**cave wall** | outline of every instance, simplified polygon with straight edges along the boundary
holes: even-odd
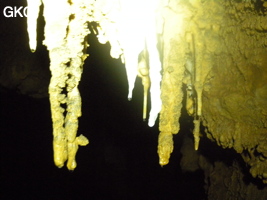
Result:
[[[209,54],[211,69],[204,83],[203,100],[203,123],[207,128],[206,132],[209,139],[215,140],[217,144],[225,148],[234,148],[236,152],[241,153],[244,159],[251,167],[250,171],[253,177],[259,176],[266,183],[266,129],[266,111],[267,87],[266,83],[267,77],[267,67],[266,63],[267,55],[267,36],[267,20],[265,14],[257,10],[256,4],[248,2],[235,2],[227,1],[218,6],[219,4],[213,7],[217,8],[214,14],[217,18],[207,17],[212,20],[210,25],[217,27],[214,29],[205,29],[203,36],[206,45],[205,54]],[[202,66],[205,66],[205,59]]]
[[[164,84],[169,82],[163,79],[165,74],[170,74],[174,76],[175,72],[169,70],[173,65],[177,68],[184,68],[184,82],[187,86],[187,112],[194,117],[195,128],[193,132],[196,150],[198,146],[199,136],[199,120],[206,127],[205,132],[207,137],[224,148],[233,148],[236,152],[241,154],[245,162],[251,167],[250,172],[253,177],[260,177],[266,184],[266,135],[267,131],[266,127],[267,79],[267,33],[266,2],[262,1],[192,1],[169,1],[163,12],[165,22],[163,30],[164,52],[171,51],[176,53],[167,61],[163,60],[162,100],[163,104],[162,117],[164,113],[164,105],[168,105],[168,100],[163,99],[165,90],[170,94],[170,90],[164,89]],[[172,44],[168,47],[168,36],[172,34]],[[181,87],[174,80],[171,84],[176,86],[176,92]],[[173,119],[178,115],[170,112],[169,117]],[[177,32],[171,31],[171,27],[177,27]],[[173,79],[179,81],[180,75]],[[180,97],[176,96],[177,102],[180,102]],[[173,64],[169,64],[172,60],[176,60]],[[164,53],[165,57],[168,58],[168,53]],[[181,110],[177,106],[176,111]],[[176,44],[177,39],[180,43]]]

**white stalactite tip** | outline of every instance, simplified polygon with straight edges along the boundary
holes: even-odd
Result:
[[[161,97],[161,83],[162,77],[160,73],[161,69],[161,64],[158,52],[154,49],[154,50],[149,51],[150,55],[150,60],[149,60],[151,64],[150,67],[150,78],[151,82],[150,93],[151,99],[151,108],[149,116],[149,120],[148,123],[149,127],[153,127],[160,111],[161,111],[162,104]]]
[[[39,13],[39,9],[41,4],[41,0],[27,0],[28,7],[27,14],[27,27],[28,25],[27,31],[28,29],[29,42],[30,50],[33,52],[35,52],[37,44],[37,20]]]
[[[161,75],[159,79],[158,77],[158,80],[151,80],[150,97],[151,95],[151,108],[149,116],[148,125],[149,127],[153,127],[160,111],[161,111],[162,103],[160,96],[161,94],[160,85],[161,79]]]
[[[125,56],[125,65],[127,77],[128,83],[128,100],[131,101],[132,97],[133,90],[135,85],[135,82],[137,75],[138,56],[136,56],[135,57],[134,52],[131,52],[130,58],[132,58],[127,60],[128,56]],[[131,59],[134,57],[135,59]]]

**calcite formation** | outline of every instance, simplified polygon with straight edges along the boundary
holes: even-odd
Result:
[[[71,3],[63,0],[53,3],[50,1],[43,1],[44,7],[44,17],[46,22],[44,43],[49,51],[50,63],[50,70],[52,74],[49,87],[49,91],[51,108],[51,112],[53,124],[53,138],[54,160],[56,166],[62,167],[67,160],[68,170],[74,170],[76,166],[75,156],[79,145],[87,145],[89,141],[85,136],[81,135],[76,137],[78,126],[78,119],[81,115],[81,98],[79,93],[78,86],[81,76],[83,63],[87,55],[84,52],[87,46],[84,39],[88,35],[89,31],[87,27],[86,18],[88,12],[83,1],[78,1]],[[30,41],[30,49],[34,52],[36,47],[35,34],[31,33],[36,31],[36,24],[31,17],[37,18],[40,2],[36,3],[38,1],[28,1],[29,13],[34,12],[34,16],[29,15],[28,20],[28,29]],[[35,23],[34,26],[30,23]]]
[[[252,1],[212,0],[208,1],[192,0],[140,0],[136,1],[126,0],[109,1],[105,0],[59,0],[53,3],[48,0],[43,0],[44,10],[44,17],[46,22],[44,43],[48,49],[51,62],[50,67],[52,74],[49,90],[53,123],[54,145],[54,157],[56,165],[60,167],[68,160],[67,168],[72,169],[76,168],[75,155],[79,145],[86,145],[89,141],[83,136],[76,137],[78,125],[78,118],[81,114],[81,100],[77,86],[80,80],[83,62],[86,58],[86,50],[87,44],[85,38],[90,32],[88,26],[92,26],[100,43],[109,42],[111,46],[110,55],[114,58],[120,58],[126,68],[129,89],[128,98],[132,99],[132,92],[136,77],[141,77],[144,88],[144,101],[143,118],[146,119],[148,92],[150,92],[151,106],[148,122],[148,126],[153,126],[159,113],[159,127],[158,152],[160,165],[166,165],[174,148],[173,135],[178,133],[180,129],[179,123],[183,98],[186,97],[186,107],[188,114],[193,117],[194,128],[193,132],[194,140],[194,150],[201,148],[200,129],[202,123],[205,127],[205,136],[224,148],[233,148],[242,155],[245,162],[251,167],[250,171],[253,177],[259,177],[267,184],[267,83],[267,33],[266,2],[260,0]],[[28,0],[29,8],[28,27],[30,42],[30,49],[34,52],[36,44],[36,19],[41,1]],[[187,89],[184,95],[183,85]]]

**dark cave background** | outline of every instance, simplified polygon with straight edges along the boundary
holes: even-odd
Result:
[[[142,122],[142,109],[143,93],[141,79],[137,79],[132,101],[127,100],[127,80],[124,67],[119,60],[112,59],[109,54],[109,46],[99,44],[94,35],[90,35],[88,39],[90,46],[88,50],[89,56],[85,62],[83,75],[79,87],[82,98],[82,116],[79,120],[78,135],[83,133],[91,142],[85,147],[80,147],[76,157],[78,165],[74,171],[68,171],[66,167],[59,169],[53,164],[52,133],[52,125],[49,101],[47,90],[50,76],[48,55],[46,48],[42,46],[44,21],[40,17],[38,28],[38,43],[37,50],[33,55],[28,47],[28,39],[26,25],[26,18],[5,18],[1,12],[1,31],[0,81],[1,85],[0,94],[0,199],[115,199],[172,199],[197,200],[206,199],[204,187],[204,173],[200,170],[193,172],[183,172],[180,165],[181,154],[180,149],[185,136],[191,137],[193,127],[192,120],[183,108],[181,120],[181,130],[174,138],[175,147],[167,166],[161,167],[158,163],[157,147],[158,127],[158,121],[153,128],[148,127],[147,122]],[[212,161],[221,158],[230,164],[233,159],[240,159],[231,151],[223,151],[213,143],[204,139],[200,143],[200,152],[207,154]],[[1,1],[1,11],[5,6],[26,5],[24,1]]]

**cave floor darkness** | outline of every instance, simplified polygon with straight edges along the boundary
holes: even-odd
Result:
[[[180,155],[176,147],[169,164],[162,169],[158,164],[158,158],[156,153],[157,139],[157,128],[150,129],[141,120],[130,118],[132,124],[125,125],[111,115],[106,115],[99,109],[100,114],[89,117],[94,108],[87,114],[86,109],[91,110],[84,99],[83,116],[80,120],[80,127],[79,132],[87,136],[91,142],[88,146],[80,148],[77,155],[78,167],[72,172],[68,171],[65,166],[61,169],[56,168],[53,163],[52,140],[52,131],[48,98],[42,99],[34,99],[23,95],[19,95],[12,92],[5,92],[1,97],[1,129],[0,133],[1,171],[0,182],[1,186],[0,199],[40,199],[159,199],[204,199],[203,176],[201,172],[186,175],[181,173],[179,162]],[[109,109],[113,107],[102,107],[101,109]],[[179,142],[176,136],[174,142]],[[105,110],[110,113],[114,111]]]

